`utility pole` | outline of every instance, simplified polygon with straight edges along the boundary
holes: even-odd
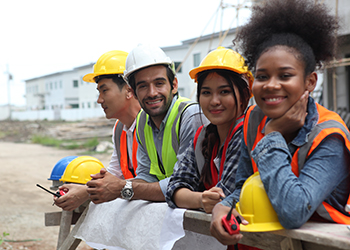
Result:
[[[12,76],[9,71],[9,66],[7,63],[7,68],[6,72],[7,76],[7,86],[8,102],[9,115],[8,119],[11,120],[12,120],[12,116],[11,101],[11,90],[10,81],[12,80]]]

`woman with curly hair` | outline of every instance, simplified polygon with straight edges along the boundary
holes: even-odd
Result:
[[[333,58],[335,52],[337,19],[328,13],[327,7],[312,0],[268,0],[265,5],[254,7],[250,21],[242,28],[237,37],[249,67],[255,75],[252,91],[257,105],[249,108],[244,123],[244,137],[242,141],[241,156],[236,175],[236,188],[232,194],[214,207],[211,225],[211,234],[224,244],[235,244],[244,236],[240,234],[229,235],[224,229],[221,223],[222,216],[227,214],[234,202],[239,200],[241,189],[245,180],[255,172],[259,171],[265,190],[282,226],[288,229],[298,228],[310,219],[314,220],[350,224],[350,215],[347,208],[350,186],[349,168],[350,164],[350,151],[349,130],[338,115],[316,103],[308,94],[314,90],[317,80],[316,69]],[[248,225],[247,221],[241,216],[243,225]],[[238,212],[233,209],[233,215],[238,216]]]
[[[210,214],[213,207],[224,197],[230,194],[234,188],[235,174],[240,154],[240,147],[242,136],[243,113],[247,107],[250,97],[250,87],[253,81],[253,76],[246,66],[243,57],[231,49],[220,47],[208,54],[197,68],[190,71],[190,75],[197,83],[197,99],[204,114],[211,123],[199,128],[192,143],[188,148],[178,167],[172,175],[168,184],[166,199],[170,207],[201,209]]]

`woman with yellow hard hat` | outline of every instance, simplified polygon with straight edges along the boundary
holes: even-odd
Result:
[[[170,207],[176,207],[196,209],[201,209],[210,214],[213,207],[224,197],[230,194],[234,189],[235,174],[240,153],[240,146],[242,135],[243,114],[249,102],[251,85],[253,81],[253,76],[246,66],[243,57],[231,49],[220,47],[208,54],[197,68],[190,71],[190,77],[197,82],[197,99],[203,112],[211,123],[199,128],[192,143],[186,152],[178,167],[174,172],[169,182],[166,196],[166,200]]]

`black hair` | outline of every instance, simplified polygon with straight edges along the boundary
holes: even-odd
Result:
[[[167,77],[170,83],[171,87],[172,90],[173,88],[173,82],[175,78],[175,74],[173,70],[172,70],[170,66],[166,65],[159,64],[166,68]],[[133,90],[136,97],[136,90],[135,75],[139,70],[134,72],[128,76],[128,81],[129,85]],[[141,70],[154,66],[159,66],[157,65],[153,65],[140,69]]]
[[[95,77],[94,80],[98,85],[98,82],[103,79],[112,79],[113,82],[116,83],[120,90],[121,91],[126,84],[126,82],[123,78],[121,74],[108,74],[106,75],[100,75]]]
[[[329,10],[324,5],[311,0],[268,0],[265,4],[254,6],[249,22],[241,28],[233,42],[234,43],[238,42],[249,68],[255,70],[256,63],[261,54],[265,52],[269,49],[276,46],[286,46],[295,54],[296,58],[300,60],[304,63],[305,71],[305,75],[312,73],[317,68],[322,67],[321,63],[331,60],[335,55],[335,45],[337,41],[336,35],[336,31],[339,27],[337,18],[329,14]]]
[[[237,99],[236,92],[235,94],[234,86],[236,86],[240,96],[240,100],[242,103],[242,110],[244,111],[247,107],[249,102],[250,96],[250,90],[246,81],[242,79],[239,74],[229,70],[219,69],[211,69],[213,70],[208,70],[198,73],[197,78],[197,100],[199,104],[200,93],[203,83],[206,77],[211,73],[215,73],[223,77],[228,82],[231,89],[232,90],[236,105],[236,116],[241,115],[237,112],[240,104]],[[211,184],[211,176],[210,163],[213,151],[214,146],[219,137],[216,125],[212,124],[209,124],[206,129],[206,133],[202,143],[202,153],[204,157],[205,161],[204,166],[201,173],[200,180],[201,182]]]

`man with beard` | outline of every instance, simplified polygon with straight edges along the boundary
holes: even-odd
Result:
[[[172,62],[159,47],[148,45],[139,45],[131,51],[126,60],[126,69],[124,73],[125,78],[132,89],[141,106],[143,111],[138,114],[136,127],[137,131],[138,148],[137,157],[138,167],[136,171],[137,175],[133,180],[119,180],[121,193],[121,197],[127,200],[136,199],[140,199],[152,201],[165,201],[165,195],[169,178],[176,167],[177,160],[183,157],[185,151],[194,137],[195,133],[200,126],[208,122],[204,115],[200,112],[199,105],[186,98],[180,97],[177,91],[178,87],[178,83]]]

